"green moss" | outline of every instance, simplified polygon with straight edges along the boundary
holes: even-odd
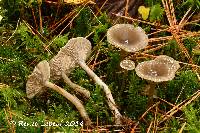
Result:
[[[185,130],[186,131],[193,133],[196,133],[200,131],[200,125],[199,110],[200,108],[199,107],[195,107],[194,104],[189,105],[187,108],[184,109],[184,113],[186,117],[186,122],[187,122]]]
[[[150,13],[150,21],[152,21],[161,20],[163,17],[164,9],[160,7],[162,6],[159,4],[155,4],[157,5],[153,5],[151,8]]]
[[[91,11],[89,7],[87,8],[85,8],[80,11],[79,15],[75,20],[75,26],[73,30],[73,31],[76,35],[77,36],[87,36],[91,31],[91,18],[92,20],[91,16],[91,14],[92,16]]]
[[[168,82],[166,88],[161,88],[158,90],[162,93],[161,91],[165,91],[164,92],[163,98],[172,103],[183,101],[185,99],[189,97],[196,91],[199,89],[200,85],[197,77],[196,74],[189,70],[190,71],[182,71],[178,74],[177,75],[174,79],[174,80]],[[176,98],[179,97],[178,99]]]

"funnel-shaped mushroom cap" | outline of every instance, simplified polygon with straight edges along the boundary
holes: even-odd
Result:
[[[127,70],[131,70],[135,69],[135,64],[132,60],[128,60],[126,59],[120,62],[120,67]]]
[[[179,69],[178,68],[175,64],[178,62],[174,62],[174,64],[168,60],[170,58],[161,58],[159,59],[152,60],[150,61],[146,61],[138,64],[135,70],[136,70],[136,74],[140,77],[144,79],[156,82],[160,82],[172,80],[175,76],[175,72]]]
[[[49,63],[51,70],[51,78],[53,79],[57,79],[61,78],[62,72],[66,73],[67,74],[71,72],[76,66],[78,66],[77,62],[80,60],[83,61],[85,61],[91,52],[91,45],[90,41],[82,37],[76,37],[78,38],[73,38],[69,40],[67,44],[63,47],[61,49],[55,57],[51,59]]]
[[[81,37],[76,37],[78,38],[73,38],[68,41],[68,42],[62,49],[63,52],[74,59],[74,60],[79,61],[85,61],[91,52],[91,47],[92,49],[90,41],[85,38]]]
[[[164,63],[170,66],[168,67],[175,71],[177,71],[180,67],[179,62],[175,60],[171,57],[164,55],[160,55],[158,56],[153,60],[158,61]]]
[[[109,43],[110,43],[116,47],[120,48],[128,52],[135,52],[145,48],[148,44],[148,38],[147,36],[141,27],[133,27],[133,25],[129,24],[117,24],[108,29],[107,35],[107,39]]]
[[[41,61],[34,69],[32,74],[30,76],[29,74],[28,80],[26,84],[26,90],[27,96],[28,98],[32,98],[38,93],[42,92],[44,89],[45,88],[44,83],[49,80],[50,76],[50,68],[48,63],[45,59],[44,61]]]

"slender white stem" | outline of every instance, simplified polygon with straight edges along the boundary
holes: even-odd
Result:
[[[82,93],[80,94],[84,95],[85,98],[89,99],[90,97],[90,92],[84,88],[72,82],[64,72],[62,72],[62,76],[64,80],[66,83],[67,84],[77,92]]]
[[[91,125],[91,121],[84,107],[79,99],[71,94],[67,92],[67,91],[60,87],[48,81],[46,81],[45,84],[45,86],[50,88],[56,91],[60,94],[64,96],[66,98],[73,104],[74,104],[77,109],[81,115],[83,119],[84,120],[86,125],[89,126]]]
[[[108,105],[115,117],[115,123],[117,124],[121,124],[121,119],[122,117],[118,109],[117,108],[114,100],[110,90],[108,87],[96,74],[87,66],[85,62],[81,61],[78,62],[78,63],[96,83],[97,84],[102,88],[103,88],[104,91],[106,95]]]

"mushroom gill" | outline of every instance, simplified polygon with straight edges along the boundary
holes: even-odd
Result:
[[[81,37],[76,37],[78,38],[73,38],[68,41],[67,45],[65,45],[62,49],[63,52],[67,55],[74,58],[73,59],[73,60],[78,61],[86,61],[87,57],[90,55],[92,47],[90,41],[85,38]]]
[[[86,61],[87,58],[91,52],[91,45],[90,41],[82,37],[76,37],[78,38],[73,38],[69,40],[67,44],[63,47],[62,47],[56,56],[51,59],[49,63],[51,70],[51,78],[54,79],[58,80],[59,79],[62,77],[62,72],[63,72],[68,75],[74,68],[78,66],[77,62],[79,62],[76,60]],[[78,46],[77,44],[78,42]]]

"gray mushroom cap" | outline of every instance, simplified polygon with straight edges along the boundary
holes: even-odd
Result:
[[[109,43],[110,43],[116,47],[123,49],[124,51],[131,52],[135,52],[145,48],[148,44],[148,37],[145,33],[143,29],[140,27],[134,27],[133,25],[129,24],[117,24],[108,29],[107,35],[107,39]]]
[[[76,61],[85,61],[89,55],[90,55],[92,46],[91,45],[90,41],[85,38],[81,37],[76,37],[78,38],[73,38],[68,41],[67,45],[65,45],[62,49],[63,52],[65,52],[65,54],[71,57]]]
[[[76,37],[78,38],[73,38],[69,40],[67,44],[63,47],[61,49],[56,56],[51,59],[49,63],[51,70],[51,78],[54,79],[60,79],[63,72],[67,74],[69,74],[74,68],[78,66],[78,61],[86,61],[87,58],[91,52],[91,45],[90,41],[85,38],[81,37]]]
[[[50,67],[51,71],[51,79],[57,80],[61,78],[62,72],[66,73],[64,74],[69,74],[76,66],[77,68],[77,65],[75,61],[74,62],[73,58],[67,55],[61,50],[60,50],[57,55],[52,58],[49,62]]]
[[[174,59],[172,58],[170,56],[170,58],[162,56],[150,61],[145,61],[141,63],[138,64],[135,70],[136,70],[136,74],[140,77],[144,79],[149,80],[155,82],[160,82],[172,80],[175,76],[175,72],[177,71],[179,67],[175,65],[177,65],[175,61],[175,59],[173,63],[170,59]]]
[[[180,67],[179,62],[173,59],[173,58],[166,55],[160,55],[158,56],[153,60],[158,61],[166,64],[170,67],[169,68],[175,71],[177,71]]]
[[[32,98],[37,94],[42,92],[44,91],[46,87],[44,85],[45,82],[49,80],[50,76],[50,70],[49,63],[45,60],[43,61],[41,61],[34,69],[31,75],[28,76],[28,79],[26,85],[26,89],[27,97],[31,99]]]
[[[135,69],[135,65],[134,61],[126,59],[120,62],[120,67],[127,70],[131,70]]]

